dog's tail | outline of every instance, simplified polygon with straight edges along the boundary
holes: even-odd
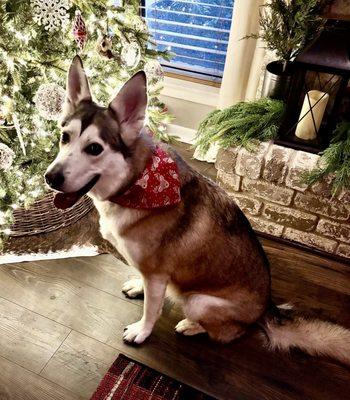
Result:
[[[271,349],[278,349],[283,351],[287,351],[293,348],[298,348],[311,355],[320,356],[327,356],[337,360],[345,364],[350,365],[350,330],[336,324],[316,319],[310,319],[300,316],[296,316],[290,311],[292,307],[284,305],[277,308],[282,312],[275,312],[267,314],[263,323],[261,324],[268,338]]]

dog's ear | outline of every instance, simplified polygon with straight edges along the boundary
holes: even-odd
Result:
[[[126,145],[130,145],[138,136],[144,124],[147,102],[147,82],[145,72],[140,71],[130,78],[121,89],[118,94],[109,105],[109,109],[111,110],[112,114],[117,120],[120,126],[120,133],[122,138]]]
[[[82,101],[88,101],[92,99],[88,81],[83,68],[83,64],[81,59],[77,54],[73,59],[68,73],[66,93],[67,91],[67,100],[69,104],[75,107]]]

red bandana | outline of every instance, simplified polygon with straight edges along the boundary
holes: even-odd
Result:
[[[109,199],[112,202],[128,208],[139,209],[152,209],[172,206],[177,204],[181,201],[180,188],[180,184],[177,166],[173,159],[164,150],[157,146],[140,177],[124,194],[115,196]]]

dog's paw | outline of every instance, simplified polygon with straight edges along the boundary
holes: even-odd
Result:
[[[131,344],[133,343],[136,344],[140,344],[144,342],[146,338],[150,335],[152,330],[146,328],[144,322],[141,320],[137,322],[127,326],[124,331],[123,338],[124,342]]]
[[[136,298],[143,295],[143,282],[141,278],[135,278],[125,282],[122,288],[122,292],[129,298]]]
[[[182,334],[186,336],[191,336],[206,332],[205,331],[205,330],[199,323],[191,321],[188,319],[183,319],[176,325],[175,330],[178,333]]]

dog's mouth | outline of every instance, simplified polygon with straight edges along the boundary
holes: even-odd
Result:
[[[75,192],[68,193],[60,192],[56,194],[54,200],[54,204],[57,208],[62,209],[67,209],[72,207],[78,200],[92,189],[100,178],[100,175],[96,175],[84,186],[82,188]]]

